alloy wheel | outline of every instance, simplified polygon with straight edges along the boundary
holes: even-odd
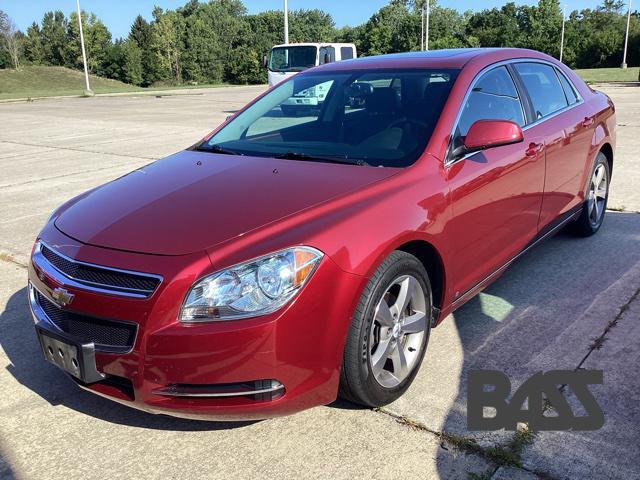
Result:
[[[411,275],[402,275],[394,280],[387,288],[375,309],[374,318],[369,337],[369,359],[372,371],[376,381],[385,388],[394,388],[404,381],[417,366],[418,361],[421,357],[424,336],[427,329],[426,301],[424,291],[419,281]]]
[[[596,167],[593,173],[590,185],[588,200],[588,216],[591,223],[594,226],[598,225],[602,219],[604,213],[608,191],[608,184],[607,171],[605,166],[603,163],[599,163]]]

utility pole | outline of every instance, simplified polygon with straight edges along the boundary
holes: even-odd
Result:
[[[563,16],[562,25],[561,35],[561,39],[560,52],[559,61],[562,62],[563,58],[564,38],[565,31],[566,11],[566,3],[563,7],[563,13],[562,11]]]
[[[284,43],[287,44],[289,43],[288,21],[288,0],[284,0]]]
[[[629,0],[628,9],[627,21],[626,28],[625,39],[623,55],[623,60],[621,66],[621,68],[626,69],[627,67],[626,59],[627,55],[628,40],[630,24],[631,8],[631,0]]]
[[[89,79],[87,63],[85,48],[83,34],[82,21],[81,10],[79,0],[77,0],[77,11],[79,27],[81,48],[84,68],[86,91],[89,95],[92,93],[89,82]]]
[[[425,44],[425,50],[429,50],[429,24],[430,4],[430,0],[427,0],[426,5],[426,23]]]

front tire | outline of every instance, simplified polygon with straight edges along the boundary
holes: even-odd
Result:
[[[607,158],[603,152],[599,152],[593,169],[585,202],[582,213],[572,225],[573,232],[580,236],[586,237],[595,234],[600,228],[604,219],[608,199],[610,176],[610,170]]]
[[[342,365],[339,395],[352,402],[371,407],[381,406],[393,402],[406,391],[416,376],[425,353],[431,327],[432,293],[428,275],[421,262],[414,256],[402,251],[394,251],[380,265],[367,284],[356,308],[346,342]]]

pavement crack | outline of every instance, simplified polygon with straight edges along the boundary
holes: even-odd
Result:
[[[591,338],[591,342],[585,355],[574,370],[579,370],[591,354],[596,350],[600,350],[606,341],[608,333],[616,326],[626,311],[628,311],[631,305],[640,295],[640,288],[638,288],[624,304],[620,307],[618,312],[614,318],[608,322],[602,333],[599,336]]]
[[[95,169],[82,170],[64,174],[29,180],[22,182],[16,182],[16,183],[0,185],[0,190],[19,186],[23,186],[38,183],[45,181],[75,176],[88,173],[93,173],[111,169],[122,166],[126,166],[128,164],[124,163],[122,164],[112,165]]]
[[[5,252],[0,251],[0,261],[2,262],[11,263],[26,269],[28,266],[24,263],[16,259],[12,254]]]
[[[429,433],[440,439],[442,447],[446,449],[446,444],[463,452],[480,456],[492,464],[496,469],[501,466],[522,468],[522,462],[521,455],[525,447],[533,443],[535,433],[526,426],[515,431],[510,441],[505,444],[496,444],[491,447],[483,447],[473,438],[442,431],[433,430],[421,422],[404,415],[398,414],[383,407],[378,407],[373,410],[391,417],[399,423],[408,427]]]
[[[159,157],[155,157],[140,155],[134,155],[118,153],[113,153],[89,150],[80,148],[45,145],[38,144],[32,143],[21,142],[17,142],[1,139],[0,142],[14,145],[36,147],[57,150],[72,151],[76,152],[96,154],[105,155],[109,155],[126,158],[144,159],[155,160]]]

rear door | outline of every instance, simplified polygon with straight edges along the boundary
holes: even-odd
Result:
[[[550,64],[532,61],[514,63],[514,68],[527,91],[533,115],[531,122],[526,128],[531,133],[544,138],[546,146],[546,168],[544,193],[539,222],[539,230],[543,229],[561,215],[570,211],[581,204],[585,166],[590,146],[593,129],[595,124],[594,119],[587,116],[588,107],[583,103],[577,92],[562,73]]]
[[[524,142],[489,149],[469,155],[460,159],[450,160],[446,166],[452,205],[452,219],[449,223],[450,253],[453,260],[453,272],[451,276],[455,299],[459,299],[469,290],[515,256],[537,234],[537,225],[542,198],[544,175],[544,139],[533,132],[524,131]],[[527,120],[522,100],[522,94],[517,88],[508,67],[502,65],[486,72],[473,84],[461,111],[459,120],[454,131],[451,150],[464,141],[464,137],[471,126],[476,120],[491,119],[509,120],[524,126]]]

